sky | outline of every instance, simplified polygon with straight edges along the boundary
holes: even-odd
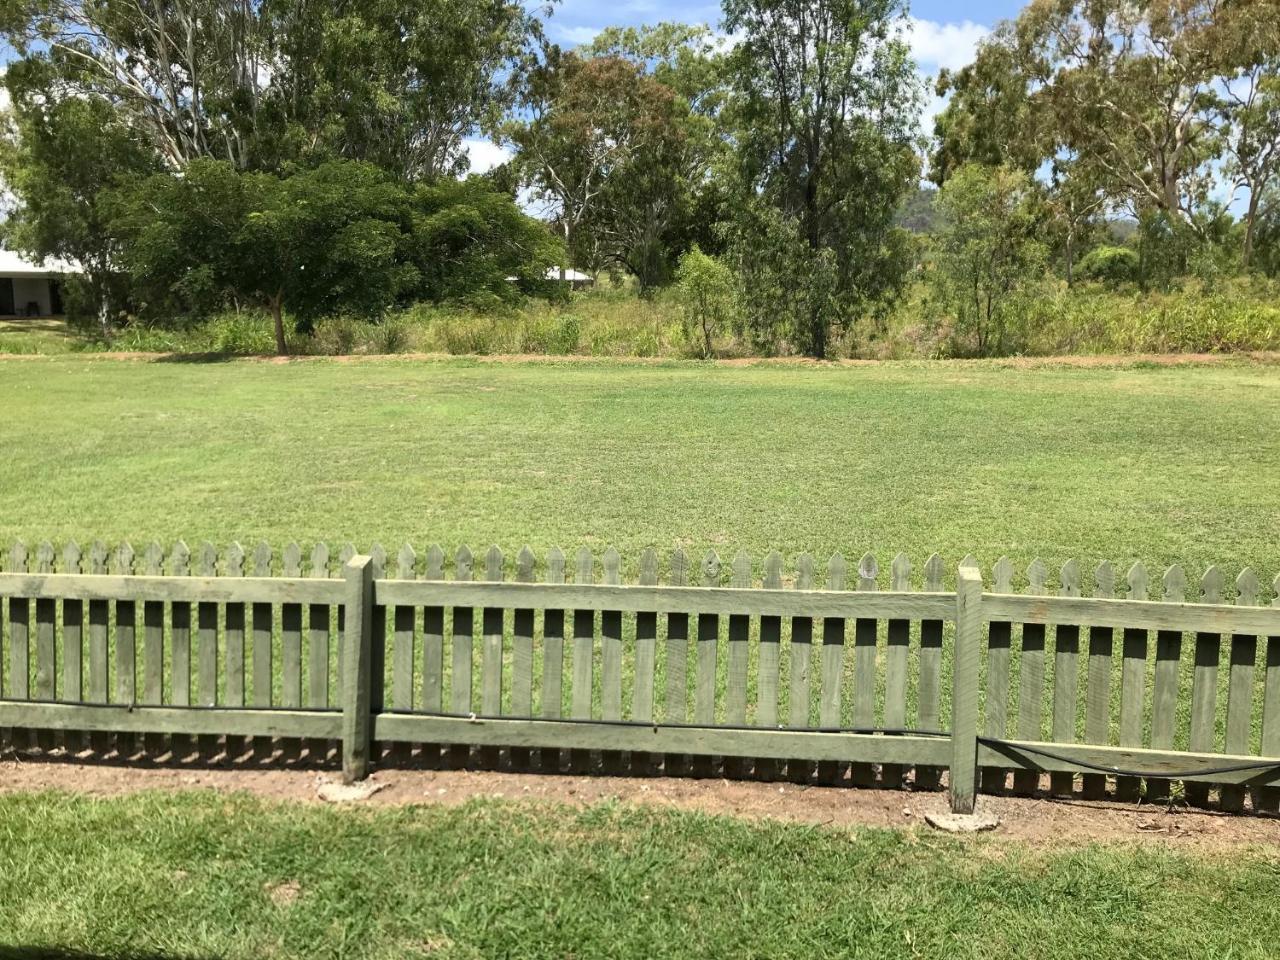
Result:
[[[927,77],[935,76],[940,68],[957,68],[971,61],[977,44],[999,20],[1015,17],[1026,0],[971,0],[965,4],[942,0],[917,0],[911,4],[908,36],[920,70]],[[718,25],[721,12],[719,3],[702,0],[617,0],[606,4],[589,0],[560,0],[545,23],[551,39],[566,48],[591,40],[601,28],[612,25],[633,26],[670,21]],[[504,161],[507,156],[503,149],[485,140],[468,140],[467,146],[473,172],[482,172]],[[924,130],[931,130],[931,117],[941,105],[930,95],[923,120]]]

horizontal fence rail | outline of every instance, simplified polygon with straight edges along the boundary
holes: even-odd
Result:
[[[1036,560],[1019,577],[1004,557],[984,576],[967,556],[952,577],[935,554],[916,577],[902,554],[884,575],[870,553],[852,571],[838,553],[821,570],[807,553],[787,569],[777,552],[757,564],[742,552],[727,565],[712,551],[695,562],[681,549],[664,558],[645,550],[629,578],[618,553],[520,551],[511,564],[496,546],[477,558],[464,546],[447,561],[443,551],[329,549],[215,548],[105,546],[15,544],[0,571],[0,743],[12,748],[220,762],[340,762],[347,779],[360,779],[376,763],[511,765],[529,769],[736,776],[869,786],[938,788],[945,769],[954,810],[971,811],[978,791],[1166,799],[1177,789],[1192,803],[1209,803],[1211,789],[1225,810],[1280,808],[1280,579],[1267,593],[1248,569],[1230,586],[1214,566],[1192,590],[1179,566],[1164,572],[1156,600],[1143,565],[1133,565],[1120,592],[1110,563],[1097,565],[1086,597],[1078,562],[1064,564],[1051,591],[1046,565]]]

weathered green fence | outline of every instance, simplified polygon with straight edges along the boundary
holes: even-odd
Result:
[[[852,591],[844,559],[833,557],[819,586],[812,557],[800,556],[789,578],[776,552],[765,558],[759,587],[751,558],[739,553],[726,577],[714,552],[694,566],[681,550],[668,557],[661,579],[655,552],[641,555],[634,583],[625,583],[618,553],[577,552],[571,572],[557,549],[540,562],[527,547],[516,557],[512,581],[497,547],[487,553],[478,579],[465,546],[449,564],[435,546],[421,560],[406,546],[390,570],[384,550],[340,550],[336,577],[323,544],[304,562],[295,544],[278,557],[261,544],[246,577],[244,551],[149,547],[139,563],[129,546],[55,549],[11,549],[0,582],[0,736],[12,746],[190,759],[300,760],[340,753],[346,777],[361,778],[372,763],[414,760],[559,769],[710,774],[936,788],[947,768],[953,808],[971,810],[976,790],[1036,791],[1071,792],[1080,785],[1086,796],[1128,798],[1166,795],[1171,781],[1185,781],[1188,799],[1202,804],[1215,784],[1223,807],[1276,809],[1280,785],[1280,605],[1260,606],[1258,580],[1247,570],[1237,579],[1235,604],[1223,604],[1224,578],[1210,567],[1192,604],[1179,567],[1164,574],[1164,600],[1151,602],[1142,565],[1129,571],[1127,597],[1117,599],[1109,563],[1095,569],[1092,597],[1082,597],[1078,564],[1064,565],[1056,595],[1049,595],[1045,565],[1033,562],[1019,594],[1007,559],[994,565],[990,593],[970,557],[961,562],[954,589],[944,589],[944,563],[935,555],[924,565],[923,590],[913,590],[910,563],[900,554],[883,586],[874,556],[861,558]]]

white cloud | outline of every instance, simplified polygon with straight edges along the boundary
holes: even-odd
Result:
[[[941,23],[909,16],[903,35],[923,71],[932,72],[942,68],[957,69],[966,65],[974,59],[978,43],[990,33],[989,27],[967,20],[957,23]]]
[[[469,173],[482,174],[508,161],[513,155],[511,150],[486,139],[474,138],[468,138],[463,141],[463,147],[468,157],[469,165]]]
[[[584,26],[554,25],[554,32],[564,42],[571,45],[585,44],[593,40],[600,31],[600,27]]]

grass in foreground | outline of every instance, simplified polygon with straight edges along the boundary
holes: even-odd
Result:
[[[383,543],[386,547],[499,543],[512,558],[521,545],[618,547],[630,577],[643,547],[684,545],[695,558],[712,546],[728,561],[739,547],[760,559],[774,547],[788,559],[807,549],[820,561],[839,549],[852,561],[871,549],[885,570],[896,551],[906,551],[919,570],[930,551],[941,551],[950,568],[970,551],[987,567],[1004,552],[1022,569],[1038,554],[1052,567],[1078,555],[1087,571],[1106,557],[1122,571],[1136,558],[1154,566],[1183,562],[1193,583],[1208,562],[1222,563],[1229,580],[1247,563],[1269,584],[1278,564],[1274,533],[1280,526],[1280,367],[1254,364],[1164,369],[1011,369],[995,365],[927,362],[844,368],[665,365],[436,362],[171,363],[46,358],[0,362],[0,540],[131,539],[140,554],[146,541],[285,542]]]
[[[148,794],[105,800],[51,793],[0,797],[0,949],[61,947],[108,957],[146,955],[237,958],[334,956],[347,958],[778,957],[1123,958],[1185,956],[1268,957],[1280,935],[1280,906],[1273,895],[1280,869],[1264,851],[1219,858],[1128,847],[1032,848],[988,838],[965,843],[924,833],[877,830],[847,831],[607,805],[582,810],[478,801],[456,809],[422,807],[372,811],[266,804],[246,796]]]

